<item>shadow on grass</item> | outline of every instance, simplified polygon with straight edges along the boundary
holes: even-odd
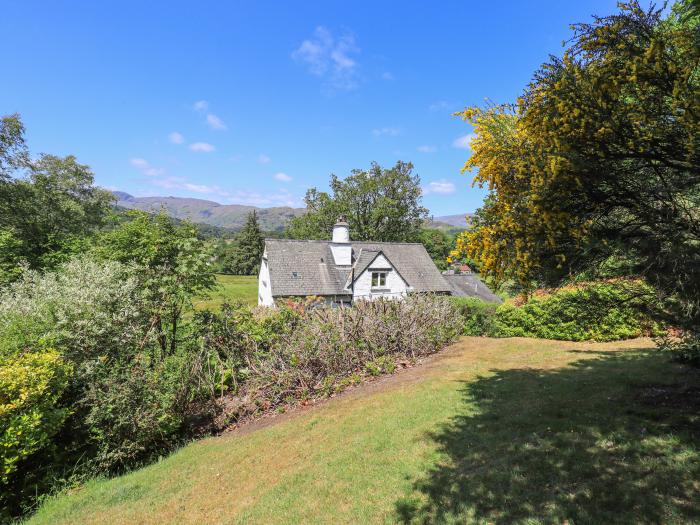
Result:
[[[552,370],[524,369],[499,370],[464,384],[462,413],[430,435],[443,455],[439,464],[414,483],[413,490],[395,504],[398,521],[406,523],[477,522],[500,523],[527,522],[562,523],[664,523],[700,521],[700,378],[697,371],[668,363],[663,357],[648,351],[634,351],[581,360],[565,368]]]

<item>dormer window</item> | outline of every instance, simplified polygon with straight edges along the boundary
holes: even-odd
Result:
[[[372,272],[371,277],[371,282],[372,288],[386,288],[386,278],[387,272]]]

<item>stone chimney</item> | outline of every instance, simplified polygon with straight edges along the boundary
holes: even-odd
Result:
[[[337,266],[350,266],[352,263],[352,247],[350,243],[349,225],[344,216],[340,216],[333,228],[332,235],[331,250],[333,255],[334,261]]]

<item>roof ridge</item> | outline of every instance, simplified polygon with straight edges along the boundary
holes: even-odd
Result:
[[[350,240],[349,244],[371,244],[394,245],[423,245],[419,242],[405,242],[383,241],[354,241]],[[265,241],[295,242],[320,243],[326,243],[330,244],[334,242],[331,240],[298,239],[297,239],[264,238]]]

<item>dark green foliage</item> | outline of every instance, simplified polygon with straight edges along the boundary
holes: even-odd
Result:
[[[190,369],[196,360],[196,356],[184,353],[168,357],[157,363],[150,363],[138,358],[123,362],[106,361],[99,364],[79,404],[85,409],[84,423],[89,443],[90,456],[86,459],[91,472],[115,472],[136,466],[156,455],[171,449],[180,437],[186,409],[193,386],[193,379]]]
[[[493,303],[486,302],[478,298],[458,297],[451,297],[450,299],[464,319],[463,335],[472,336],[492,336],[495,332],[495,316],[498,305]]]
[[[678,362],[688,364],[696,367],[700,367],[700,334],[694,333],[685,333],[682,337],[675,339],[668,337],[660,338],[657,342],[658,346],[662,351],[670,353],[674,360]]]
[[[23,262],[34,268],[53,268],[77,253],[84,251],[88,238],[102,225],[111,208],[113,198],[112,193],[94,186],[94,177],[89,167],[78,163],[74,156],[59,157],[42,153],[36,161],[30,161],[24,141],[24,128],[18,116],[14,115],[0,119],[0,252],[0,284],[11,281],[19,275],[16,269]]]
[[[423,245],[438,269],[443,270],[447,268],[447,259],[454,246],[454,237],[438,229],[423,228],[420,233],[419,240]]]
[[[177,226],[172,219],[163,214],[154,215],[133,211],[133,220],[119,224],[116,228],[102,233],[97,239],[93,252],[101,259],[136,265],[138,269],[137,276],[140,281],[152,315],[151,324],[155,332],[162,356],[175,353],[178,340],[178,329],[183,313],[190,308],[193,297],[205,294],[216,286],[209,246],[198,238],[196,229],[186,221]]]
[[[257,218],[256,212],[252,211],[248,215],[246,223],[242,230],[234,239],[233,243],[225,245],[224,253],[221,257],[221,267],[222,273],[237,275],[253,275],[258,272],[264,247],[264,239]]]
[[[653,320],[659,316],[658,301],[651,288],[636,281],[618,281],[573,285],[551,293],[536,295],[520,306],[510,303],[497,306],[474,299],[452,298],[467,320],[464,329],[464,334],[497,337],[531,337],[549,339],[577,341],[611,341],[660,333],[660,326]]]
[[[420,186],[420,178],[412,173],[413,168],[412,164],[399,161],[395,166],[389,169],[384,168],[373,162],[369,170],[353,170],[351,175],[343,180],[332,174],[330,182],[331,194],[313,188],[308,191],[305,198],[307,213],[299,217],[292,218],[289,222],[287,232],[289,237],[297,239],[329,239],[332,229],[339,216],[345,216],[349,224],[352,238],[359,241],[377,241],[414,242],[418,239],[421,227],[427,216],[427,209],[421,205],[422,192]]]

